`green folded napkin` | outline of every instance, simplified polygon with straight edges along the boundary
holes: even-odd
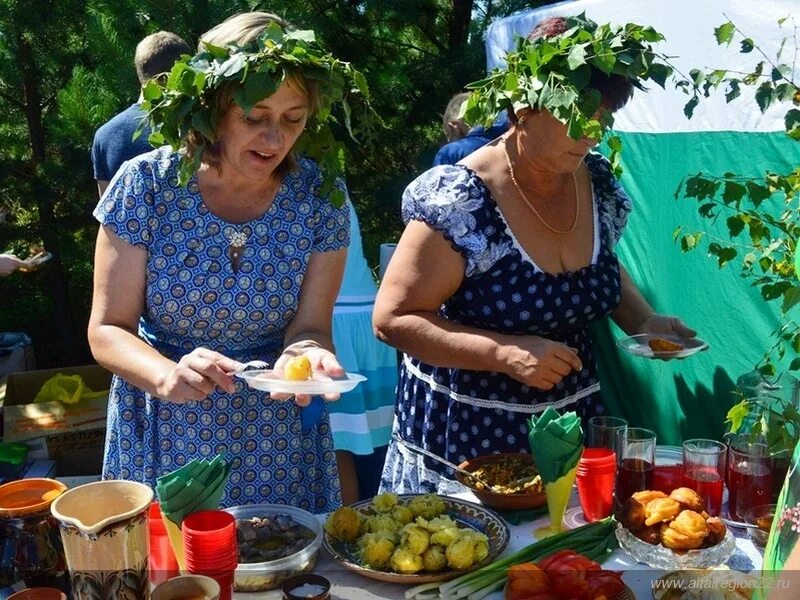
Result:
[[[218,508],[230,473],[231,466],[220,453],[212,460],[193,460],[179,469],[157,479],[156,492],[162,513],[179,527],[184,518],[195,511]]]
[[[510,510],[495,510],[506,522],[512,525],[518,525],[522,523],[532,521],[542,516],[547,514],[548,510],[547,504],[540,507],[530,509]]]
[[[537,418],[533,415],[529,422],[529,444],[544,483],[551,483],[556,481],[575,467],[579,460],[583,450],[583,434],[580,420],[574,411],[561,415],[550,406]]]

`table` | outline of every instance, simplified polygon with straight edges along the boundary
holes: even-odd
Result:
[[[328,578],[332,584],[332,600],[399,600],[404,598],[406,586],[381,582],[368,579],[347,570],[332,559],[322,548],[314,572]],[[623,580],[633,591],[637,600],[652,600],[652,581],[665,573],[635,562],[624,552],[618,549],[609,555],[603,566],[613,570],[624,571]],[[749,539],[745,531],[733,529],[738,549],[726,565],[740,571],[756,571],[761,569],[763,556],[761,552]],[[509,544],[502,556],[512,554],[530,544],[534,541],[533,531],[538,527],[546,524],[550,520],[546,515],[536,520],[516,525],[509,525],[511,535]],[[234,600],[280,600],[282,596],[280,589],[266,592],[234,594]],[[574,494],[568,511],[580,511],[577,502],[577,494]],[[496,592],[486,597],[486,600],[503,600],[503,592]],[[470,493],[456,495],[456,497],[475,502],[476,498]]]

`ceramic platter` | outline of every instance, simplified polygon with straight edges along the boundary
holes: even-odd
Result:
[[[488,538],[488,554],[486,558],[472,567],[470,571],[479,568],[496,560],[509,543],[510,533],[505,521],[494,512],[477,504],[455,498],[442,496],[446,509],[446,514],[462,526],[469,527],[485,534]],[[422,572],[414,574],[402,574],[372,569],[359,564],[357,556],[357,545],[334,540],[326,532],[323,539],[323,545],[336,561],[355,573],[374,580],[412,585],[447,580],[467,572],[450,569],[436,572]],[[350,505],[366,516],[372,515],[372,499]],[[416,495],[407,494],[397,496],[403,504]]]
[[[684,338],[674,335],[660,334],[656,335],[652,334],[640,334],[624,338],[617,341],[617,346],[623,350],[631,354],[636,356],[654,359],[666,359],[683,358],[691,356],[708,348],[708,344],[704,341],[698,338]],[[682,350],[668,351],[655,351],[650,347],[649,342],[657,338],[678,344],[682,346]]]
[[[308,394],[313,395],[333,393],[343,393],[351,391],[361,382],[366,381],[366,377],[353,373],[346,373],[345,377],[334,379],[316,374],[309,380],[296,381],[288,380],[275,376],[273,370],[252,370],[236,374],[239,378],[243,379],[251,388],[262,391],[274,393],[299,394]]]

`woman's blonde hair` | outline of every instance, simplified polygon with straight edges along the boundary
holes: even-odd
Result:
[[[279,16],[268,12],[256,11],[234,15],[201,35],[198,44],[198,52],[206,51],[205,44],[221,47],[234,45],[247,49],[250,45],[254,51],[256,41],[269,25],[276,23],[285,30],[292,29],[291,25]],[[212,123],[218,124],[235,103],[234,94],[240,83],[231,83],[222,87],[210,98],[209,107]],[[309,121],[316,113],[320,104],[319,88],[316,82],[304,78],[300,71],[286,73],[288,83],[307,98],[309,110]],[[190,159],[198,148],[204,144],[204,137],[199,131],[192,129],[187,136],[185,143],[186,153]],[[214,142],[206,146],[202,157],[210,166],[219,167],[220,161],[220,147]],[[293,169],[297,163],[294,152],[290,151],[276,170],[280,174],[284,174]]]

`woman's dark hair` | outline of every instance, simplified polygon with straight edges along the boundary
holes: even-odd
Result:
[[[590,77],[589,86],[599,91],[602,98],[602,104],[605,109],[613,113],[620,109],[632,98],[635,86],[632,81],[621,75],[609,75],[592,67]],[[557,36],[567,31],[569,27],[566,17],[548,17],[538,23],[528,35],[527,40],[532,42],[538,39]]]

